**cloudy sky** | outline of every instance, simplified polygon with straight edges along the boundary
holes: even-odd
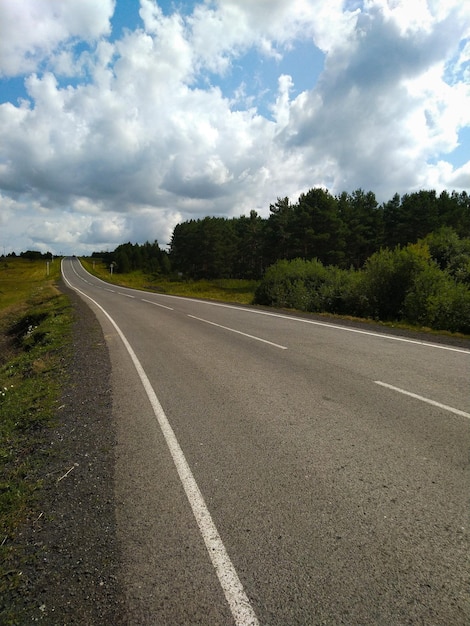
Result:
[[[168,243],[176,223],[209,215],[238,216],[256,210],[265,217],[279,195],[296,201],[300,193],[321,185],[334,194],[359,188],[375,192],[379,202],[418,189],[470,190],[470,0],[453,0],[0,0],[0,253],[33,249],[67,254],[112,249],[124,241]]]

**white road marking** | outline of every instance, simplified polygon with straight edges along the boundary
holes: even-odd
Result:
[[[132,361],[142,383],[161,429],[204,541],[213,565],[237,626],[259,626],[258,620],[251,605],[236,571],[232,563],[212,518],[178,441],[150,382],[142,366],[129,342],[115,321],[100,304],[88,295],[72,285],[61,270],[67,284],[96,305],[111,323],[120,337]]]
[[[212,302],[181,296],[176,296],[168,294],[159,294],[159,297],[184,300],[194,302],[203,305],[234,309],[253,314],[262,315],[284,319],[292,321],[320,326],[351,333],[361,334],[389,340],[418,345],[425,347],[461,353],[470,355],[470,350],[451,346],[443,344],[437,344],[425,341],[409,339],[401,336],[391,335],[377,332],[358,329],[336,324],[303,318],[292,315],[288,315],[227,304]],[[100,279],[95,277],[99,281],[108,284]]]
[[[135,299],[135,296],[134,295],[126,294],[127,293],[118,292],[118,295],[124,296],[130,298]]]
[[[429,404],[453,413],[456,415],[462,416],[470,419],[470,414],[466,412],[460,410],[425,397],[405,390],[380,381],[373,381],[377,384],[389,389],[396,391],[400,393],[422,401]]]
[[[115,290],[109,289],[110,288],[105,288],[105,290],[112,293],[116,293]]]
[[[165,305],[155,302],[146,299],[142,299],[142,301],[159,307],[164,308],[168,310],[173,311],[174,309]]]
[[[253,335],[248,334],[241,331],[237,330],[212,322],[208,320],[191,315],[188,314],[188,317],[198,320],[203,322],[223,329],[231,332],[236,333],[255,340],[265,343],[284,350],[287,350],[287,347],[272,342]]]
[[[255,314],[279,318],[302,323],[326,327],[342,331],[371,336],[379,338],[383,338],[395,341],[414,344],[432,348],[445,350],[467,354],[470,354],[470,350],[462,348],[458,348],[446,345],[437,344],[424,341],[410,339],[400,336],[390,335],[377,332],[358,329],[331,323],[297,317],[293,315],[288,315],[240,307],[218,303],[214,303],[203,301],[203,303],[208,305],[234,309]],[[166,296],[169,297],[178,297],[176,296]]]

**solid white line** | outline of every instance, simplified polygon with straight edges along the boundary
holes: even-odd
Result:
[[[444,345],[432,343],[425,341],[415,340],[403,337],[353,328],[337,324],[302,318],[294,316],[257,310],[250,309],[218,303],[211,303],[204,301],[205,304],[227,308],[234,308],[238,310],[260,315],[262,315],[284,319],[292,321],[325,327],[346,332],[354,333],[406,343],[414,344],[432,348],[467,354],[470,354],[470,350]]]
[[[165,305],[151,301],[146,299],[142,299],[142,301],[159,307],[164,308],[168,310],[173,311],[174,309]]]
[[[453,413],[456,415],[462,416],[470,419],[470,414],[468,413],[452,407],[419,395],[402,389],[380,381],[373,381],[377,384],[389,389],[396,391],[400,393],[422,401],[429,404]]]
[[[107,318],[113,326],[120,337],[129,354],[146,392],[165,439],[204,541],[213,565],[237,626],[258,626],[259,623],[235,569],[226,550],[183,452],[151,384],[142,366],[129,342],[115,321],[100,304],[88,295],[72,285],[65,276],[62,268],[62,273],[67,284],[95,304]]]
[[[284,319],[295,322],[310,324],[347,332],[366,335],[389,340],[418,345],[425,347],[461,353],[470,355],[470,350],[451,346],[443,344],[437,344],[425,341],[415,340],[399,336],[358,329],[336,324],[307,319],[295,316],[253,309],[229,304],[225,304],[196,299],[182,296],[176,296],[168,294],[159,294],[159,297],[191,301],[203,305],[234,309],[253,314],[262,315]],[[98,278],[93,277],[105,284],[110,284]],[[141,290],[140,293],[146,293]],[[81,266],[84,271],[86,270]]]
[[[231,332],[239,334],[244,336],[273,346],[282,349],[286,351],[287,347],[283,346],[261,338],[245,333],[241,331],[237,330],[212,322],[208,320],[191,315],[188,314],[188,317],[192,318],[223,329]]]
[[[168,294],[159,294],[159,297],[178,299],[197,303],[203,305],[232,309],[252,314],[261,315],[283,319],[291,321],[320,326],[337,330],[364,335],[406,343],[418,345],[425,347],[455,352],[470,355],[470,350],[463,348],[459,348],[443,344],[438,344],[425,341],[411,339],[401,336],[358,329],[336,324],[303,318],[292,315],[283,314],[243,307],[231,304],[225,304],[181,296],[176,296]]]

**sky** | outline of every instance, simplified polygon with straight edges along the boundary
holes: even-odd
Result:
[[[0,254],[33,250],[82,255],[116,248],[120,243],[156,241],[165,248],[177,223],[209,216],[239,217],[255,210],[265,218],[278,197],[288,196],[292,202],[313,187],[322,186],[333,194],[360,189],[374,192],[379,202],[422,189],[470,191],[470,0],[98,0],[0,0]]]

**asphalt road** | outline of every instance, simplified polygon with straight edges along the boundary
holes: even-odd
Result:
[[[103,326],[113,365],[114,412],[118,433],[116,456],[116,512],[123,555],[122,574],[131,624],[213,624],[314,625],[318,624],[451,625],[470,624],[469,498],[470,402],[470,349],[391,336],[267,311],[147,293],[113,286],[88,275],[74,258],[63,262],[64,277],[94,309]]]

